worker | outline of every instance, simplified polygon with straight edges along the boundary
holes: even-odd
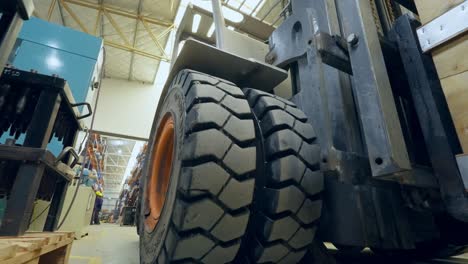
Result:
[[[99,218],[99,214],[102,208],[103,200],[103,195],[102,190],[98,190],[95,192],[96,196],[94,207],[93,214],[91,221],[91,225],[94,224],[99,225],[100,223]]]

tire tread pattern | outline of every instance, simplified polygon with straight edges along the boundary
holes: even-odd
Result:
[[[251,248],[251,256],[256,263],[297,263],[307,253],[307,248],[313,241],[322,206],[320,196],[323,186],[323,176],[320,170],[320,149],[312,126],[308,123],[305,114],[293,103],[280,97],[254,89],[243,89],[260,125],[260,129],[264,139],[265,175],[263,181],[257,180],[255,199],[258,203],[252,217],[255,229],[255,237],[251,240],[256,241]],[[259,186],[261,182],[265,182],[263,186]]]
[[[181,86],[185,94],[186,112],[181,174],[174,209],[162,252],[159,254],[157,263],[221,263],[220,261],[230,262],[234,259],[240,246],[241,239],[246,230],[250,214],[249,206],[252,202],[255,182],[254,177],[256,166],[255,132],[252,113],[242,90],[230,82],[198,72],[190,70],[182,70],[174,79],[172,85]]]

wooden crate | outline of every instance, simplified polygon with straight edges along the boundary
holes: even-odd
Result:
[[[468,86],[466,85],[468,82],[468,33],[464,33],[463,35],[451,40],[432,50],[431,52],[442,86],[457,132],[464,153],[468,153]],[[464,1],[466,0],[415,0],[421,22],[423,25],[438,17]]]
[[[24,235],[17,237],[0,237],[0,264],[20,264],[24,263],[31,264],[66,264],[68,261],[74,236],[74,232],[29,232]]]

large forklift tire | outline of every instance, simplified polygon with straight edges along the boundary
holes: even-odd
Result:
[[[275,95],[252,89],[245,89],[244,91],[255,116],[261,140],[263,146],[257,150],[262,152],[264,168],[256,168],[261,171],[257,174],[254,208],[249,231],[250,235],[246,249],[250,251],[250,258],[257,263],[298,263],[303,257],[314,240],[318,220],[321,214],[322,202],[320,198],[320,194],[323,188],[323,175],[320,170],[320,149],[312,126],[308,123],[305,115],[295,104]]]
[[[155,118],[148,147],[148,158],[144,171],[142,189],[143,194],[140,215],[140,263],[225,263],[234,260],[240,246],[240,242],[246,230],[250,214],[248,207],[252,203],[255,181],[256,157],[255,132],[252,113],[243,92],[233,84],[208,75],[188,70],[181,70],[174,79]]]

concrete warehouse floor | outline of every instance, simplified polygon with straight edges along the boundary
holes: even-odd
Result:
[[[69,264],[139,264],[139,238],[136,232],[136,227],[132,226],[120,226],[117,224],[102,224],[89,226],[89,231],[88,235],[79,240],[75,240],[73,243]]]
[[[134,226],[120,226],[117,224],[102,224],[97,226],[95,225],[89,227],[89,234],[81,239],[74,241],[70,258],[70,264],[139,264],[139,239]],[[404,261],[378,257],[372,254],[369,250],[365,250],[364,252],[356,256],[338,257],[338,261],[332,264],[372,264],[379,263],[392,264],[396,263],[403,264],[425,264],[429,263],[452,264],[468,263],[468,253],[450,259],[426,261]],[[326,244],[332,254],[337,250],[331,244],[327,243]]]

